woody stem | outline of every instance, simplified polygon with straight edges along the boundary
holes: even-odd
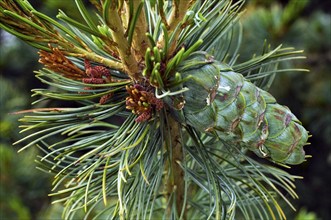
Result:
[[[125,67],[126,71],[130,77],[134,79],[138,79],[140,70],[138,63],[133,54],[133,51],[125,35],[125,30],[120,16],[118,10],[116,3],[117,2],[113,2],[109,5],[105,6],[105,10],[107,11],[106,22],[109,27],[111,30],[112,36],[114,41],[117,45],[118,52],[121,60]]]
[[[170,219],[173,213],[172,210],[176,207],[176,214],[178,217],[182,215],[182,219],[186,219],[186,213],[187,209],[184,201],[185,185],[184,176],[185,174],[183,170],[180,165],[184,159],[183,152],[181,135],[179,123],[175,121],[169,114],[168,119],[170,133],[169,134],[170,143],[168,147],[169,156],[169,160],[166,165],[168,173],[168,177],[165,180],[166,192],[169,206],[167,211],[169,219]],[[172,206],[173,203],[175,206]]]

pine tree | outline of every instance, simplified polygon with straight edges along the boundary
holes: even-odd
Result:
[[[94,7],[92,13],[81,0],[74,0],[82,18],[80,22],[60,11],[56,20],[34,9],[27,0],[2,0],[0,4],[0,27],[38,49],[43,69],[35,72],[37,78],[49,87],[45,89],[33,89],[33,95],[40,98],[32,104],[43,103],[48,100],[57,100],[58,106],[49,106],[16,112],[24,115],[21,120],[23,132],[30,132],[15,144],[24,143],[22,150],[36,145],[42,153],[37,161],[40,169],[54,174],[54,186],[52,196],[58,196],[56,202],[64,204],[63,219],[74,219],[77,211],[84,210],[86,218],[92,214],[94,218],[151,219],[286,219],[281,206],[283,202],[294,209],[286,195],[296,198],[294,182],[297,177],[279,168],[304,162],[306,156],[303,150],[309,134],[287,107],[281,105],[266,91],[271,85],[276,73],[305,70],[283,67],[282,63],[291,60],[304,58],[301,51],[279,46],[273,49],[265,42],[262,52],[254,54],[250,60],[238,62],[241,40],[243,29],[238,22],[244,2],[225,0],[175,0],[171,1],[155,0],[89,0]]]

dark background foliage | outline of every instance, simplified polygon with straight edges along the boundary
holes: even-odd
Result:
[[[306,153],[314,156],[301,165],[292,167],[291,172],[305,177],[303,180],[297,181],[297,192],[301,199],[293,202],[300,212],[296,214],[296,220],[314,219],[331,219],[330,209],[331,181],[331,127],[331,19],[330,14],[331,2],[322,0],[311,0],[302,9],[298,8],[290,10],[288,18],[281,21],[287,6],[296,1],[256,0],[247,1],[247,10],[242,19],[244,30],[243,43],[241,49],[241,60],[250,57],[253,53],[262,48],[263,42],[266,38],[273,47],[281,43],[305,50],[306,60],[294,64],[311,70],[309,73],[294,73],[280,74],[276,79],[271,89],[271,93],[277,98],[279,103],[286,105],[296,114],[313,136],[310,139],[311,145],[306,147]],[[1,168],[0,185],[0,219],[59,219],[61,210],[59,206],[50,206],[51,200],[47,195],[51,189],[51,177],[35,168],[34,158],[37,152],[32,148],[17,154],[18,147],[11,144],[20,138],[17,119],[20,117],[8,113],[30,108],[32,99],[30,89],[44,87],[33,75],[33,71],[39,69],[37,50],[32,48],[0,29],[0,116],[0,164]],[[72,16],[77,16],[74,12],[74,1],[65,1],[50,0],[46,1],[30,1],[33,5],[49,15],[55,16],[59,7]],[[294,219],[293,214],[289,214],[289,219]],[[307,214],[305,210],[313,213]]]

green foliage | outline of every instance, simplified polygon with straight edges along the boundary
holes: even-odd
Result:
[[[303,29],[299,28],[297,24],[301,21],[300,15],[309,2],[305,0],[299,1],[293,0],[283,7],[275,2],[274,4],[267,8],[266,7],[256,6],[253,4],[248,5],[248,13],[244,14],[242,21],[245,28],[243,39],[243,44],[246,45],[246,49],[241,55],[247,58],[251,56],[251,54],[255,52],[257,48],[261,47],[259,41],[267,39],[274,45],[282,44],[294,46],[298,46],[302,45],[302,39],[297,36],[301,36],[305,34]]]
[[[316,220],[318,219],[315,213],[311,212],[309,212],[305,209],[300,209],[296,217],[295,216],[295,220]]]
[[[1,107],[0,112],[1,116],[0,125],[0,139],[2,144],[10,144],[14,139],[21,138],[17,133],[17,127],[18,123],[17,122],[18,116],[10,114],[27,106],[27,99],[25,95],[20,93],[19,91],[15,89],[13,84],[9,81],[4,78],[5,77],[0,76],[0,86],[1,90],[0,95],[0,105]]]
[[[11,144],[14,139],[21,138],[17,131],[18,121],[17,123],[18,116],[10,114],[13,111],[18,110],[27,106],[27,98],[17,90],[16,90],[11,82],[2,77],[0,79],[0,86],[1,90],[0,95],[1,114],[0,127],[0,165],[1,169],[0,186],[0,209],[1,217],[5,219],[34,219],[38,213],[32,213],[31,210],[38,211],[42,207],[35,207],[40,205],[45,199],[48,188],[44,186],[49,182],[46,175],[41,175],[40,172],[35,169],[34,159],[37,152],[35,148],[31,148],[26,152],[17,156],[15,147],[14,149]]]
[[[303,175],[310,176],[297,184],[297,191],[301,198],[301,201],[295,202],[300,206],[304,206],[310,210],[314,210],[321,219],[330,219],[330,214],[327,207],[331,206],[327,195],[329,195],[330,176],[324,172],[330,165],[330,158],[331,154],[330,147],[331,142],[329,136],[331,127],[330,114],[331,101],[330,90],[331,80],[330,75],[331,27],[331,21],[330,14],[324,13],[316,10],[314,6],[323,7],[322,5],[311,1],[297,19],[293,19],[293,23],[284,27],[277,29],[285,31],[278,33],[279,39],[273,39],[286,45],[293,45],[305,49],[306,60],[299,61],[291,64],[293,66],[304,66],[310,70],[310,73],[304,74],[280,74],[276,79],[270,92],[279,100],[283,103],[288,105],[301,119],[303,123],[314,136],[310,140],[313,146],[318,146],[318,148],[313,148],[307,147],[307,153],[315,155],[306,163],[296,170]],[[251,31],[244,32],[243,44],[247,45],[247,49],[242,54],[245,58],[250,56],[248,49],[254,50],[260,46],[254,43],[270,37],[267,32],[276,34],[276,29],[269,28],[268,24],[272,23],[271,18],[276,17],[274,8],[277,8],[279,13],[283,11],[282,6],[278,5],[271,8],[250,8],[242,21],[245,28]],[[319,200],[313,199],[319,194]],[[259,16],[262,14],[266,15],[263,17]]]
[[[155,218],[188,219],[196,218],[229,219],[239,218],[252,219],[286,219],[285,214],[279,204],[278,197],[293,208],[285,194],[297,199],[293,181],[298,178],[270,164],[255,159],[237,144],[219,136],[210,136],[189,120],[188,114],[194,115],[196,106],[190,105],[195,96],[200,101],[211,95],[212,90],[220,96],[222,91],[215,91],[218,81],[212,77],[202,79],[199,85],[192,86],[192,80],[197,72],[194,68],[206,60],[188,60],[195,51],[203,51],[214,56],[220,62],[224,62],[237,73],[216,72],[213,76],[224,78],[228,78],[236,84],[245,81],[252,89],[246,92],[251,95],[260,90],[251,83],[266,89],[271,85],[276,73],[297,69],[278,69],[280,62],[303,58],[300,51],[280,46],[273,49],[264,43],[262,53],[239,64],[238,57],[242,33],[237,23],[243,2],[219,1],[141,1],[91,1],[96,8],[97,15],[90,13],[81,0],[74,1],[83,21],[76,21],[60,10],[57,17],[61,22],[35,10],[27,1],[6,0],[0,3],[0,18],[4,21],[0,27],[40,50],[41,61],[46,67],[36,72],[36,77],[49,88],[33,89],[33,95],[40,98],[32,104],[55,100],[61,105],[21,111],[16,114],[26,114],[20,119],[22,132],[30,132],[15,144],[23,144],[21,151],[36,145],[42,153],[38,158],[39,169],[54,174],[52,196],[57,196],[55,203],[64,203],[63,218],[69,219],[93,217],[98,220],[102,217],[128,219],[134,218],[149,219]],[[179,109],[169,100],[191,94]],[[183,120],[176,115],[181,115],[181,111],[185,112]],[[275,102],[269,95],[264,95],[263,99],[270,99]],[[276,124],[270,118],[269,125]],[[278,141],[276,147],[284,147]],[[212,97],[209,104],[215,105]],[[282,158],[278,162],[289,162]],[[91,60],[92,66],[85,65]],[[301,158],[292,163],[302,162]],[[233,76],[242,80],[232,80]],[[218,67],[213,70],[220,71]],[[219,106],[223,104],[214,102]]]

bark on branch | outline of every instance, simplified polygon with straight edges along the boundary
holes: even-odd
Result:
[[[168,199],[173,199],[169,204],[176,203],[177,216],[181,215],[183,209],[184,209],[183,218],[181,219],[186,219],[186,205],[184,202],[185,186],[185,182],[184,178],[185,174],[183,169],[181,168],[180,163],[182,163],[184,159],[181,136],[180,127],[179,122],[175,121],[169,114],[168,121],[170,128],[170,135],[171,143],[170,145],[171,149],[168,149],[170,156],[169,154],[170,159],[168,164],[167,164],[170,175],[168,179],[166,179],[166,188]],[[168,217],[170,217],[172,207],[168,207]],[[170,198],[171,192],[174,196]]]
[[[126,71],[130,77],[134,79],[138,79],[140,70],[138,63],[133,54],[132,48],[131,48],[125,35],[125,30],[122,23],[121,16],[118,14],[120,13],[117,8],[116,5],[110,5],[107,10],[108,18],[106,21],[107,24],[111,30],[112,36],[114,41],[117,45],[119,55],[121,60],[125,67]]]
[[[181,28],[175,32],[176,27],[182,22],[186,14],[186,13],[190,7],[195,1],[196,0],[182,0],[176,1],[177,0],[173,1],[173,8],[167,23],[168,35],[174,34],[174,39],[169,47],[168,56],[171,56],[176,49],[176,47],[178,39],[180,32]],[[162,48],[164,45],[164,39],[162,35],[162,37],[158,43]]]
[[[145,54],[146,50],[148,47],[148,40],[145,34],[148,30],[146,17],[145,15],[145,11],[144,7],[143,7],[138,17],[137,22],[134,29],[132,46],[134,51],[135,56],[138,61],[138,62],[144,59]],[[133,1],[134,11],[136,14],[139,4],[142,2],[138,1]]]

